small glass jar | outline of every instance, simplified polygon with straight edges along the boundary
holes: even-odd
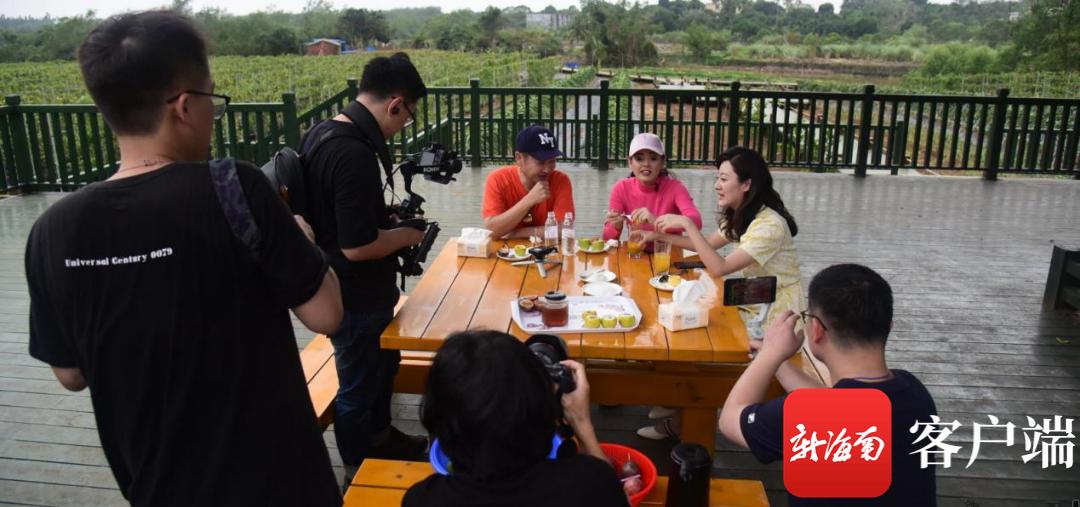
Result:
[[[567,325],[568,321],[569,311],[567,298],[565,294],[559,291],[548,291],[542,299],[542,304],[540,304],[542,321],[546,327],[562,327]]]

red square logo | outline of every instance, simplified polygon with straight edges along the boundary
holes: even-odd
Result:
[[[784,403],[783,426],[783,473],[785,486],[792,495],[807,498],[871,498],[880,496],[888,490],[892,477],[892,413],[891,401],[878,389],[845,389],[798,389],[789,394]]]

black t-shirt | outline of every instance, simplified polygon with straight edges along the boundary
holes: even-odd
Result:
[[[263,242],[259,261],[232,233],[211,182],[207,164],[173,164],[143,175],[92,184],[54,203],[35,223],[28,241],[25,264],[31,297],[29,354],[53,366],[79,368],[88,383],[102,446],[123,495],[134,505],[340,505],[341,498],[307,390],[288,310],[307,301],[319,289],[328,266],[319,251],[305,238],[285,206],[262,175],[250,165],[237,165],[239,179]]]
[[[572,457],[541,461],[519,476],[495,483],[484,483],[472,480],[464,476],[445,476],[434,474],[413,486],[407,491],[402,503],[402,507],[475,506],[559,507],[625,507],[629,503],[614,470],[609,464],[591,456],[577,455]]]
[[[395,306],[399,297],[396,281],[397,258],[392,256],[374,260],[354,262],[347,259],[341,250],[368,245],[377,239],[379,229],[391,228],[383,190],[382,168],[374,151],[366,142],[358,138],[359,130],[351,124],[328,119],[312,128],[301,143],[300,152],[305,154],[305,179],[310,210],[308,218],[316,234],[316,242],[327,254],[341,284],[344,308],[349,311],[388,310]],[[328,139],[310,156],[306,152],[318,138],[331,131],[335,136],[342,134],[346,136]]]
[[[919,447],[914,444],[915,435],[909,434],[908,429],[917,421],[927,422],[937,412],[933,399],[922,383],[909,372],[902,370],[892,370],[895,378],[879,383],[868,383],[845,378],[835,384],[834,388],[877,388],[887,395],[892,405],[892,483],[884,495],[874,499],[810,499],[789,495],[789,504],[795,506],[936,506],[935,470],[933,466],[922,469],[918,454],[913,454]],[[768,463],[783,458],[783,413],[785,396],[760,404],[750,405],[743,410],[740,422],[742,433],[752,452],[761,462]]]

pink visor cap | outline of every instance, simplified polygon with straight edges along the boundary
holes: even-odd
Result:
[[[630,144],[628,158],[632,157],[638,152],[646,149],[655,152],[661,156],[665,156],[665,152],[663,143],[657,135],[650,133],[638,133],[632,140]]]

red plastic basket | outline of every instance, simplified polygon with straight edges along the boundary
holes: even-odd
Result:
[[[656,484],[657,476],[657,469],[654,463],[644,454],[632,448],[618,444],[600,443],[601,448],[617,470],[629,459],[637,465],[641,471],[641,478],[644,486],[642,490],[636,494],[629,497],[631,507],[637,507],[644,498],[649,494]]]

